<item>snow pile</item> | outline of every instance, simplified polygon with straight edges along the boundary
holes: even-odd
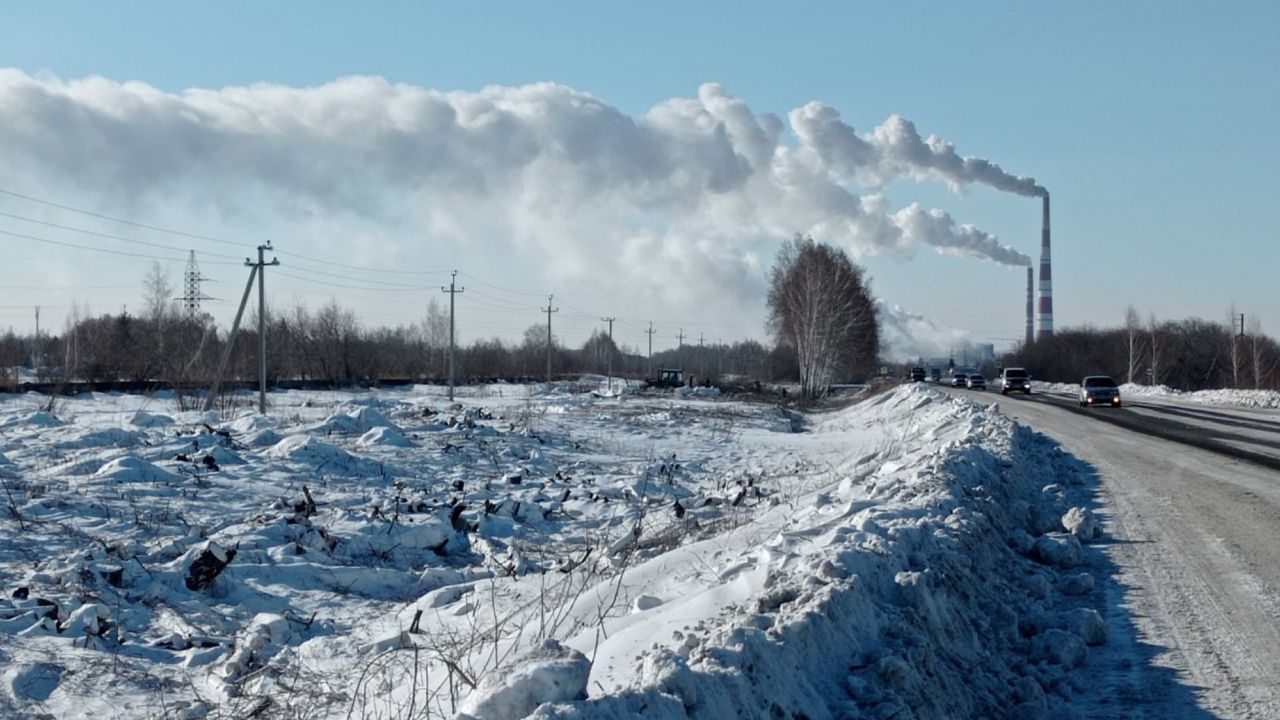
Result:
[[[591,699],[545,707],[534,717],[830,717],[839,715],[885,717],[1040,717],[1070,701],[1072,674],[1087,658],[1087,648],[1106,640],[1088,597],[1064,592],[1082,559],[1085,509],[1068,507],[1066,496],[1083,480],[1076,463],[1044,440],[996,414],[963,401],[948,401],[925,389],[901,389],[827,422],[827,427],[872,426],[913,418],[912,432],[904,432],[874,454],[839,466],[830,484],[767,511],[742,530],[687,546],[637,565],[616,587],[654,594],[648,608],[611,622],[594,662]],[[589,651],[596,635],[590,631],[567,642]],[[585,594],[607,598],[608,584]],[[1060,519],[1066,515],[1079,535],[1068,532]]]
[[[1235,407],[1259,409],[1280,409],[1280,392],[1271,390],[1233,389],[1203,390],[1188,392],[1161,385],[1147,385],[1132,383],[1122,383],[1120,387],[1122,397],[1226,407]],[[1079,384],[1047,383],[1036,382],[1036,387],[1042,392],[1051,392],[1078,396],[1080,389]]]
[[[138,457],[130,455],[109,461],[93,474],[93,478],[119,483],[177,484],[182,482],[183,478],[176,474],[163,469]]]
[[[161,427],[174,424],[174,420],[167,415],[150,413],[139,409],[133,416],[130,421],[134,426],[145,428],[150,428]]]
[[[543,704],[585,698],[591,665],[583,653],[563,648],[557,641],[548,639],[517,667],[510,668],[500,676],[495,676],[467,699],[462,705],[458,720],[519,720],[528,716]]]
[[[165,407],[170,423],[118,425],[157,400],[110,395],[70,399],[61,424],[31,424],[29,407],[3,407],[0,465],[14,507],[0,522],[0,680],[0,716],[149,716],[160,706],[181,717],[271,716],[282,708],[306,717],[838,717],[1047,717],[1068,707],[1092,648],[1106,641],[1102,585],[1091,559],[1099,533],[1082,467],[1045,438],[1015,425],[995,410],[924,386],[901,387],[837,412],[806,416],[717,394],[604,397],[566,385],[535,391],[513,385],[466,388],[453,403],[428,386],[363,393],[293,392],[274,394],[275,417],[233,419]],[[129,668],[106,682],[93,669],[108,661]]]
[[[1265,409],[1280,409],[1280,392],[1266,390],[1222,389],[1224,390],[1206,390],[1191,392],[1172,392],[1179,400],[1208,405],[1225,406]],[[1132,386],[1126,385],[1125,388],[1145,386]]]

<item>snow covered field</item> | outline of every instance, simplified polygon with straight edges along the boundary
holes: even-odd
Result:
[[[499,386],[466,389],[452,407],[439,389],[274,393],[269,417],[253,415],[247,397],[221,414],[181,411],[170,398],[100,395],[54,400],[41,396],[0,396],[0,502],[0,717],[362,717],[590,718],[1071,717],[1090,649],[1106,642],[1090,470],[1051,442],[986,406],[921,385],[901,387],[842,410],[806,415],[713,396],[602,396],[579,384],[555,388]]]

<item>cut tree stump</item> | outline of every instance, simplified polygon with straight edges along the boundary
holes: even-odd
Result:
[[[229,564],[237,553],[239,546],[227,549],[210,540],[189,567],[185,581],[186,586],[193,591],[200,591],[210,586],[218,576]]]

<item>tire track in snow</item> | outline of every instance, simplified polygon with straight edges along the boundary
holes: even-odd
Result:
[[[1059,439],[1069,451],[1098,469],[1115,543],[1107,550],[1121,570],[1117,592],[1127,607],[1111,610],[1135,624],[1135,655],[1148,643],[1158,652],[1129,660],[1144,664],[1124,669],[1124,658],[1112,658],[1124,679],[1119,684],[1100,677],[1109,697],[1099,699],[1103,708],[1119,704],[1120,717],[1205,717],[1206,709],[1217,717],[1280,718],[1280,631],[1276,630],[1280,611],[1280,553],[1274,540],[1276,516],[1280,516],[1280,487],[1275,473],[1249,463],[1223,462],[1224,446],[1211,447],[1213,454],[1168,441],[1136,435],[1109,411],[1080,412],[1057,402],[1001,401],[1008,413]],[[1161,682],[1165,667],[1182,675],[1170,688],[1201,707],[1184,707],[1134,685]]]

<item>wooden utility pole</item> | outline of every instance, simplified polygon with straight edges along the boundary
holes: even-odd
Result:
[[[613,323],[617,317],[602,317],[601,320],[607,322],[609,327],[608,331],[609,347],[605,349],[608,355],[607,362],[608,392],[612,393],[612,366],[613,348],[612,333]]]
[[[649,329],[645,331],[648,336],[648,377],[652,378],[655,377],[653,369],[652,352],[653,336],[656,331],[654,330],[652,320],[649,323]]]
[[[464,292],[465,288],[455,288],[457,271],[453,270],[451,277],[451,283],[448,289],[441,287],[442,291],[450,295],[449,355],[448,360],[448,397],[450,402],[454,401],[455,374],[455,300],[456,294]]]
[[[560,310],[552,307],[553,295],[549,295],[547,308],[543,309],[547,314],[546,377],[546,382],[550,385],[552,376],[552,341],[551,314]]]
[[[246,258],[246,265],[254,265],[258,270],[259,310],[259,387],[260,394],[259,403],[259,410],[261,415],[266,415],[266,378],[267,358],[265,304],[265,266],[270,265],[275,266],[280,264],[276,257],[268,264],[264,259],[264,251],[273,249],[269,240],[266,244],[257,246],[258,259],[256,264],[252,263]]]
[[[206,412],[211,409],[219,390],[220,384],[224,375],[226,367],[233,350],[243,314],[257,275],[260,268],[254,263],[251,271],[242,299],[235,317],[213,382],[206,396],[202,411]]]

